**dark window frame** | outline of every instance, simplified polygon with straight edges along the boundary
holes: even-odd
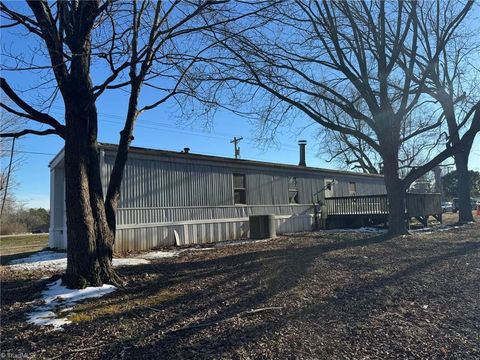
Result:
[[[349,182],[348,187],[349,195],[352,196],[356,195],[357,191],[357,187],[356,182]]]
[[[233,194],[233,201],[234,205],[245,205],[247,204],[246,199],[246,175],[244,174],[238,173],[234,173],[232,174]],[[240,175],[243,179],[243,187],[240,187],[236,186],[235,177],[240,177]],[[238,197],[238,202],[237,200]]]
[[[300,204],[299,199],[298,182],[298,178],[294,176],[289,176],[288,179],[288,198],[289,204]],[[293,196],[291,195],[294,194]]]
[[[324,186],[323,190],[324,192],[324,197],[327,198],[334,197],[335,196],[334,191],[335,193],[334,189],[335,179],[331,178],[324,178]],[[329,196],[327,197],[327,192]]]

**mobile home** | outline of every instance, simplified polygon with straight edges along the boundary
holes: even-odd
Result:
[[[304,158],[304,145],[302,145],[300,166],[203,155],[190,153],[188,149],[178,152],[131,147],[121,188],[121,197],[117,217],[117,228],[115,250],[121,252],[150,249],[163,246],[205,243],[249,237],[248,216],[258,214],[275,214],[277,233],[308,231],[313,227],[314,202],[321,201],[326,197],[360,195],[385,194],[383,176],[335,170],[307,167]],[[65,249],[67,244],[64,172],[64,155],[62,150],[50,163],[51,175],[51,215],[49,247]],[[115,157],[116,145],[100,144],[100,157],[102,180],[105,192]]]

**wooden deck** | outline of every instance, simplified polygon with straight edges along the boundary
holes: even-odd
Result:
[[[389,213],[388,204],[389,206],[387,194],[383,195],[352,196],[344,197],[334,197],[326,198],[322,211],[321,217],[326,223],[322,225],[329,228],[331,225],[342,226],[362,226],[371,223],[378,223],[387,222]],[[433,216],[440,221],[442,212],[440,194],[433,193],[423,194],[408,193],[406,199],[406,208],[405,219],[409,221],[412,217],[417,219],[426,226],[427,222],[429,216]]]

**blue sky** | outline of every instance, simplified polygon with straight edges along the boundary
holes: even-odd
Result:
[[[135,132],[135,139],[131,145],[136,146],[179,151],[186,147],[190,147],[192,153],[197,153],[233,157],[234,151],[230,141],[235,136],[245,138],[239,143],[242,158],[293,164],[297,164],[299,159],[297,139],[308,139],[310,147],[307,151],[307,162],[308,166],[329,167],[333,166],[322,159],[315,156],[315,139],[309,136],[307,131],[299,136],[285,132],[278,137],[281,144],[273,145],[265,150],[254,142],[254,135],[256,128],[247,120],[226,112],[219,113],[214,120],[213,130],[209,131],[205,130],[200,120],[198,124],[188,126],[176,123],[175,115],[167,109],[160,108],[144,114],[139,120]],[[27,206],[34,207],[49,207],[49,173],[48,163],[54,155],[43,155],[57,153],[63,146],[62,140],[54,136],[43,137],[27,136],[17,140],[17,147],[20,151],[37,152],[42,154],[30,154],[24,153],[25,161],[15,176],[20,183],[15,196]],[[123,113],[116,104],[122,100],[103,101],[99,107],[100,130],[99,141],[117,143],[118,139]]]
[[[278,143],[265,148],[254,140],[258,128],[250,121],[225,111],[218,112],[206,131],[202,118],[192,124],[178,121],[176,108],[170,104],[147,112],[140,117],[134,134],[135,139],[131,145],[136,146],[179,151],[185,147],[190,147],[192,153],[197,153],[233,157],[233,145],[229,141],[235,136],[243,136],[244,140],[240,144],[242,158],[292,164],[298,164],[298,151],[297,140],[302,139],[308,140],[307,153],[307,165],[321,167],[334,167],[326,161],[328,157],[317,154],[317,142],[315,138],[318,129],[317,125],[309,126],[304,131],[299,130],[313,123],[307,119],[300,120],[294,127],[281,129],[277,136]],[[28,207],[42,207],[49,208],[50,173],[48,164],[53,157],[63,146],[63,141],[59,137],[51,136],[43,137],[27,136],[17,140],[17,149],[23,152],[24,163],[15,175],[19,185],[15,192],[16,198]],[[99,141],[117,143],[126,107],[126,94],[118,91],[101,97],[97,105],[99,113]],[[31,48],[24,53],[35,51],[29,40],[16,30],[3,30],[2,35],[2,47],[22,52],[26,48]],[[14,88],[24,89],[41,81],[38,73],[27,73],[5,72],[1,75],[6,77]],[[470,159],[470,168],[480,170],[480,140],[477,135]],[[51,114],[61,120],[63,109],[60,103],[52,108]]]

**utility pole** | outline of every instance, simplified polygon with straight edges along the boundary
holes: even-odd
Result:
[[[234,139],[229,142],[234,144],[235,154],[235,159],[238,159],[240,155],[240,147],[238,147],[238,143],[242,140],[243,140],[243,137],[238,138],[234,137]]]

